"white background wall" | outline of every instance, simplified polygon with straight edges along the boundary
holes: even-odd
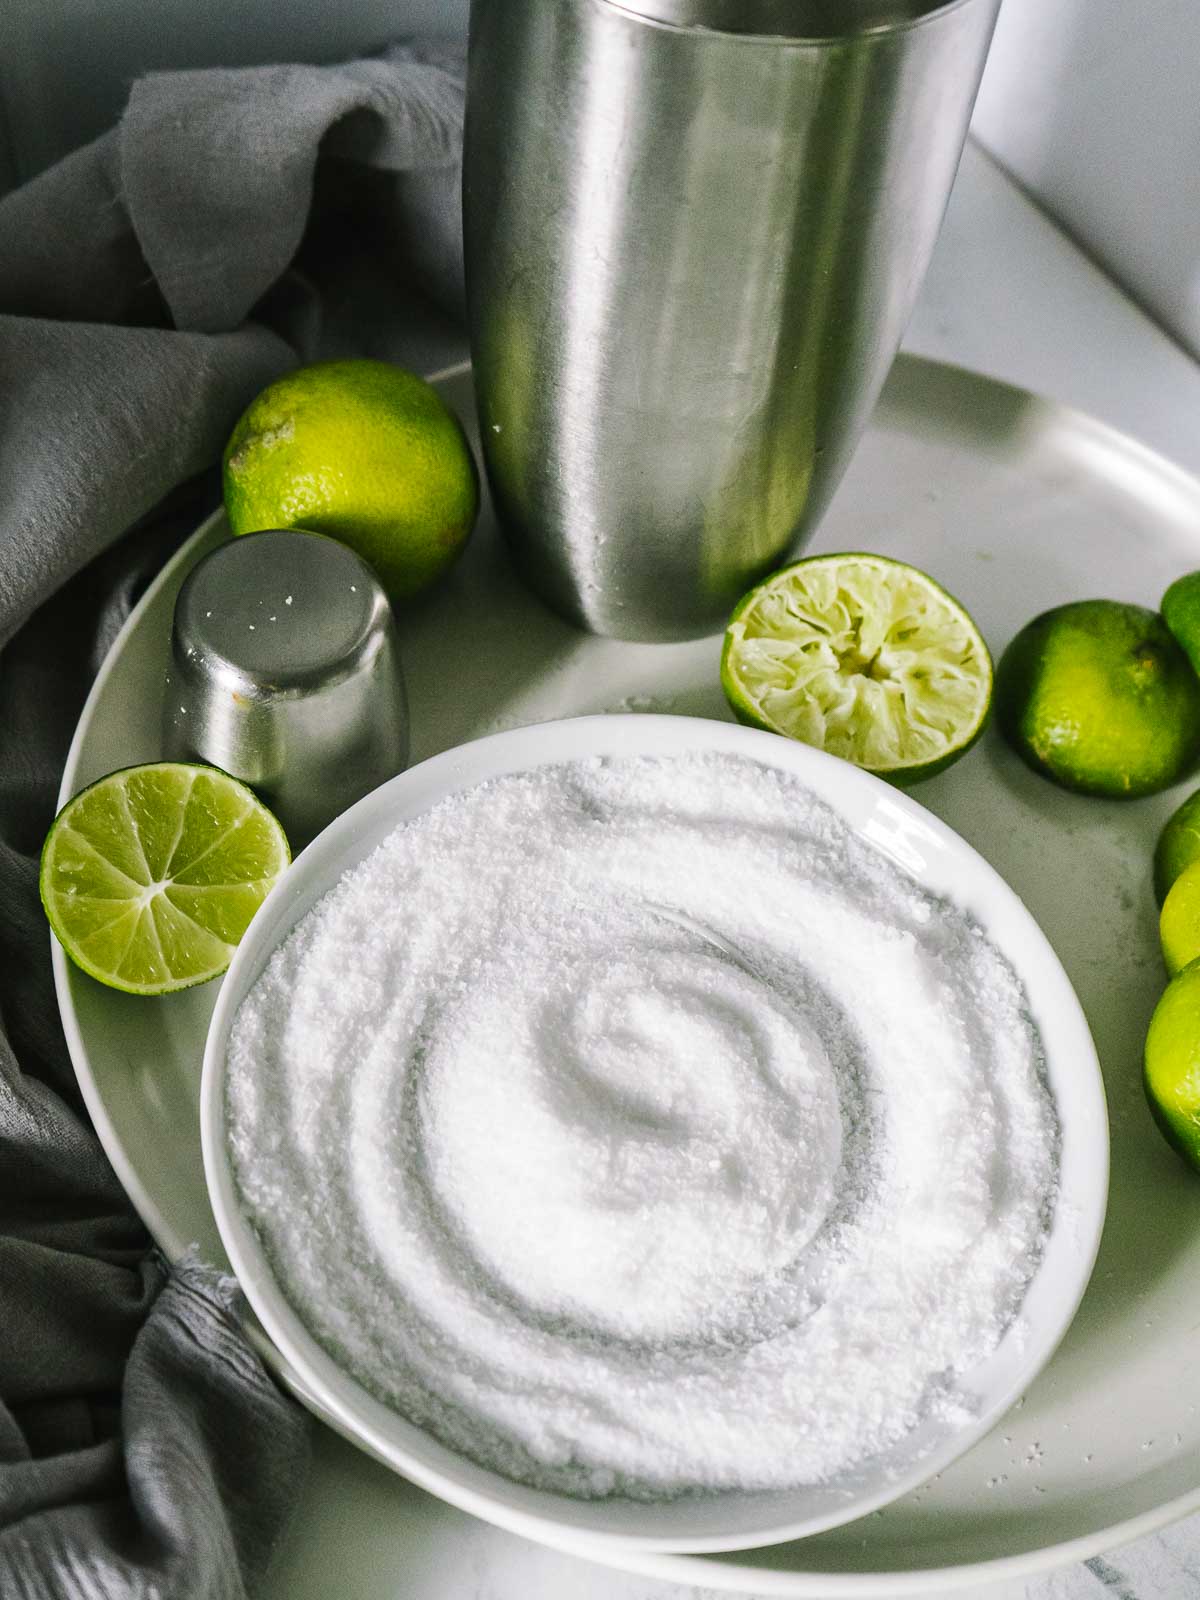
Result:
[[[976,136],[1174,336],[1200,358],[1200,0],[1005,0],[974,123]],[[0,185],[33,173],[117,118],[132,77],[151,69],[292,59],[327,61],[375,47],[405,32],[464,36],[469,0],[0,0]]]
[[[1200,359],[1200,0],[1005,0],[974,119],[974,133],[1093,256]]]

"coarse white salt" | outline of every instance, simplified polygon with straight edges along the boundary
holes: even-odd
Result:
[[[231,1155],[241,1198],[288,1299],[319,1342],[373,1394],[472,1459],[529,1484],[575,1494],[648,1496],[824,1483],[895,1443],[927,1417],[962,1413],[961,1376],[992,1352],[1014,1320],[1044,1244],[1056,1190],[1058,1124],[1020,982],[968,915],[917,887],[787,774],[739,757],[691,755],[568,763],[492,781],[454,796],[396,831],[303,919],[240,1007],[230,1041],[227,1086]]]

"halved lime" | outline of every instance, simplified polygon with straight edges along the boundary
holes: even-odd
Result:
[[[1200,962],[1193,962],[1176,975],[1168,985],[1151,1018],[1145,1046],[1144,1063],[1144,1086],[1151,1113],[1168,1142],[1194,1168],[1200,1171]]]
[[[225,971],[255,911],[291,858],[281,824],[246,786],[214,768],[182,763],[155,763],[116,771],[76,795],[58,814],[42,850],[39,888],[50,925],[69,957],[98,981],[131,994],[159,995],[207,981]]]
[[[756,587],[737,606],[726,629],[720,672],[725,695],[739,721],[806,742],[902,785],[932,776],[960,757],[982,733],[989,712],[993,673],[988,647],[965,609],[925,573],[903,563],[873,554],[853,553],[812,557],[783,568]]]

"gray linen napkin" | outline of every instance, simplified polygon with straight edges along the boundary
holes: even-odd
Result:
[[[378,324],[416,305],[432,320],[456,312],[462,291],[457,191],[463,96],[462,61],[439,49],[399,50],[338,67],[289,66],[155,75],[135,84],[121,126],[0,201],[0,940],[0,1595],[43,1599],[245,1596],[262,1574],[302,1480],[308,1448],[306,1416],[276,1388],[238,1328],[232,1283],[194,1260],[168,1267],[152,1250],[85,1118],[65,1048],[51,985],[48,934],[37,898],[37,854],[52,815],[62,761],[91,676],[145,580],[218,495],[213,466],[236,416],[259,388],[300,359],[379,342]],[[384,264],[363,276],[362,258],[373,249]],[[389,262],[398,249],[408,258],[404,276]],[[364,308],[363,283],[384,293]]]

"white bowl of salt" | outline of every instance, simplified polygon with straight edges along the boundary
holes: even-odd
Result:
[[[504,732],[432,758],[374,791],[331,825],[294,863],[257,915],[224,981],[207,1042],[201,1103],[204,1166],[219,1230],[245,1294],[304,1398],[348,1437],[432,1493],[511,1530],[584,1552],[604,1542],[688,1552],[733,1550],[800,1537],[863,1516],[931,1477],[991,1428],[1051,1356],[1082,1297],[1098,1247],[1107,1191],[1107,1119],[1095,1051],[1077,999],[1049,944],[1016,896],[977,853],[911,799],[845,763],[765,733],[697,718],[597,716]]]

